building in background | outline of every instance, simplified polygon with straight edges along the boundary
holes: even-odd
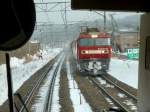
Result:
[[[138,48],[139,46],[139,33],[137,31],[123,32],[124,31],[120,32],[120,37],[119,35],[116,39],[116,41],[119,47],[121,52],[126,52],[126,49],[131,48]]]
[[[26,56],[27,54],[32,55],[33,55],[39,51],[40,49],[40,43],[37,41],[29,41],[29,42],[25,44],[25,45],[18,49],[10,52],[10,56],[13,57],[21,58]],[[0,64],[4,64],[5,62],[5,53],[4,52],[0,52]]]

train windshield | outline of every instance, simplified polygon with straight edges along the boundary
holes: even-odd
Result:
[[[110,38],[87,38],[85,39],[80,39],[80,43],[79,41],[80,45],[81,46],[102,46],[111,45]]]

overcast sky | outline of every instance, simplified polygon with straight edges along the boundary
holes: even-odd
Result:
[[[65,4],[60,4],[58,5],[54,4],[42,5],[38,5],[36,4],[37,20],[37,22],[47,22],[53,24],[62,24],[64,23],[63,18],[65,14],[65,11],[61,11],[59,10],[64,10],[65,8]],[[67,23],[74,23],[80,21],[89,21],[97,19],[103,19],[103,17],[93,11],[67,11],[66,14]],[[107,15],[109,15],[111,13],[116,13],[115,18],[122,18],[129,15],[134,15],[139,13],[120,12],[107,12]],[[42,3],[43,1],[43,3],[48,2],[62,2],[66,0],[34,0],[35,2],[36,3],[40,3],[38,2]],[[43,9],[48,10],[46,9],[51,9],[51,11],[59,11],[57,12],[40,12],[44,10]],[[71,10],[70,5],[70,3],[67,3],[66,6],[67,6],[67,10]],[[99,11],[99,12],[103,13],[103,11]],[[71,0],[67,0],[65,1],[69,1]],[[106,16],[108,17],[110,16]]]

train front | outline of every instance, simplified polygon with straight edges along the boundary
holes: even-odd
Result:
[[[111,36],[109,34],[96,32],[91,32],[93,33],[84,34],[80,34],[80,36],[77,42],[77,53],[78,63],[80,71],[85,72],[86,72],[94,74],[99,74],[103,72],[107,72],[109,68],[109,65],[112,52],[111,40]]]

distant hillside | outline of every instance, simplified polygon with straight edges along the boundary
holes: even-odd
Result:
[[[137,28],[139,24],[140,18],[138,15],[133,15],[131,16],[127,16],[121,19],[118,19],[116,20],[119,27],[122,28],[132,28],[137,29]]]
[[[127,16],[123,18],[117,19],[116,19],[115,15],[114,18],[115,20],[118,25],[118,27],[122,29],[123,28],[132,28],[136,30],[138,26],[140,17],[137,15],[133,15],[131,16]],[[95,25],[103,27],[104,24],[102,19],[98,19],[100,20],[96,20],[92,22],[91,20],[90,24],[97,26]],[[107,19],[106,26],[110,28],[112,28],[112,26],[111,21]]]

